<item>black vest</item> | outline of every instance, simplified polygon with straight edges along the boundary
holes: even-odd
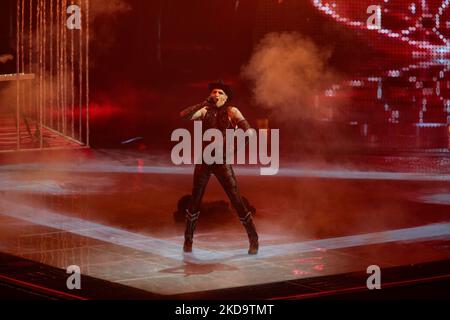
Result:
[[[225,105],[219,108],[215,107],[209,108],[206,113],[202,123],[203,125],[203,131],[210,129],[217,129],[222,132],[223,142],[223,157],[225,162],[226,152],[226,129],[234,129],[234,128],[228,116],[228,105]],[[203,149],[209,144],[213,142],[213,141],[209,142],[203,142]]]
[[[225,138],[226,129],[233,129],[233,126],[228,116],[228,107],[229,106],[225,105],[219,108],[213,107],[208,109],[205,116],[203,120],[203,130],[212,129],[212,128],[217,129],[221,131]]]

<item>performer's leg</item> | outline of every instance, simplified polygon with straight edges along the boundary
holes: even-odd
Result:
[[[247,232],[250,244],[249,250],[248,254],[256,254],[258,251],[258,236],[252,217],[251,213],[245,205],[242,199],[237,185],[237,181],[234,172],[230,164],[225,164],[223,165],[216,165],[214,168],[214,173],[228,196],[233,206],[237,212],[239,216],[241,222],[244,226]]]
[[[194,233],[200,213],[200,209],[201,201],[203,197],[206,187],[210,177],[210,172],[206,165],[195,165],[194,176],[192,195],[192,199],[189,207],[186,211],[186,225],[184,246],[183,248],[184,252],[191,252],[192,250],[193,237]]]
[[[189,208],[191,212],[198,212],[200,209],[201,202],[208,183],[210,178],[211,173],[210,169],[207,165],[203,164],[197,164],[194,170],[193,183],[192,196],[192,200]]]

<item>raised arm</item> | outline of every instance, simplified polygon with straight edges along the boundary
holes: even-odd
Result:
[[[205,101],[203,102],[187,108],[181,111],[180,113],[180,117],[185,120],[195,120],[203,117],[204,114],[206,110],[206,107],[208,103],[209,102]]]

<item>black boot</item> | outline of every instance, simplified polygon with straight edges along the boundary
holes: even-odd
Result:
[[[186,210],[186,222],[185,239],[183,249],[184,252],[192,252],[193,236],[200,212],[192,213],[187,209]]]
[[[251,212],[248,212],[246,216],[244,218],[240,218],[241,222],[244,226],[248,235],[249,241],[249,247],[248,254],[253,255],[258,253],[259,245],[258,240],[258,236],[251,214]]]

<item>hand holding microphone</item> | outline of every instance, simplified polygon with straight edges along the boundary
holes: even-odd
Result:
[[[206,99],[205,103],[206,102],[207,104],[211,104],[215,105],[217,103],[218,99],[216,97],[210,96]]]

